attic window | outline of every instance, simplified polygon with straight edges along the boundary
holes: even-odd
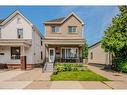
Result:
[[[17,24],[21,23],[20,22],[20,18],[18,16],[17,20]]]
[[[17,35],[19,39],[22,38],[23,38],[23,29],[17,29]]]

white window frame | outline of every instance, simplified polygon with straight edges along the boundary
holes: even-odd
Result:
[[[53,33],[56,33],[60,31],[60,26],[51,26],[52,30]],[[55,30],[53,31],[53,30]],[[54,29],[53,28],[54,28]]]
[[[23,37],[23,28],[17,28],[17,38],[19,39],[22,39]],[[20,38],[19,37],[19,31],[18,30],[22,30],[22,36],[20,36]]]
[[[77,57],[75,59],[78,59],[79,57],[79,48],[75,47],[62,47],[61,50],[61,59],[62,57],[62,49],[65,49],[65,59],[72,59],[74,58],[67,58],[66,52],[68,48],[69,49],[73,48],[77,49]]]
[[[76,33],[77,31],[77,26],[69,26],[68,27],[68,32],[71,33]],[[70,32],[70,27],[71,27],[71,31]],[[74,30],[73,32],[74,28],[75,27],[75,32]]]

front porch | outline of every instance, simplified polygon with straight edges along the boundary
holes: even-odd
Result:
[[[47,55],[47,60],[45,61],[52,62],[53,59],[54,61],[55,62],[73,62],[71,63],[78,62],[82,62],[82,50],[81,46],[73,45],[49,45],[46,49],[48,56]],[[54,60],[53,58],[54,56]]]
[[[45,55],[46,53],[46,62],[64,62],[64,63],[68,62],[72,63],[79,62],[77,63],[82,62],[82,45],[84,44],[84,40],[82,39],[73,39],[75,40],[69,39],[45,39],[44,42],[46,51]]]
[[[17,39],[7,39],[9,40],[5,39],[0,39],[0,68],[2,69],[6,68],[4,69],[18,69],[16,68],[26,69],[27,65],[26,67],[27,61],[27,57],[26,53],[29,47],[31,46],[31,42],[29,40]]]

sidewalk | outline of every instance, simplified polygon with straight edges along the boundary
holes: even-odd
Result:
[[[112,88],[113,89],[127,89],[127,74],[114,72],[112,71],[107,71],[95,66],[87,65],[86,65],[88,69],[89,69],[95,72],[96,73],[101,75],[113,81],[102,82],[104,83],[104,84]]]

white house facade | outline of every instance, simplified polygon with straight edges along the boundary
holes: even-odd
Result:
[[[3,67],[10,68],[19,68],[23,69],[32,68],[36,65],[38,65],[43,62],[42,44],[42,41],[43,37],[39,31],[37,29],[27,18],[23,16],[21,12],[17,11],[15,11],[5,19],[1,20],[0,21],[0,65],[2,69]]]
[[[101,42],[100,41],[96,43],[89,47],[88,52],[88,63],[91,63],[103,65],[108,65],[112,64],[112,54],[108,53],[110,52],[105,52],[103,48],[101,46]]]

